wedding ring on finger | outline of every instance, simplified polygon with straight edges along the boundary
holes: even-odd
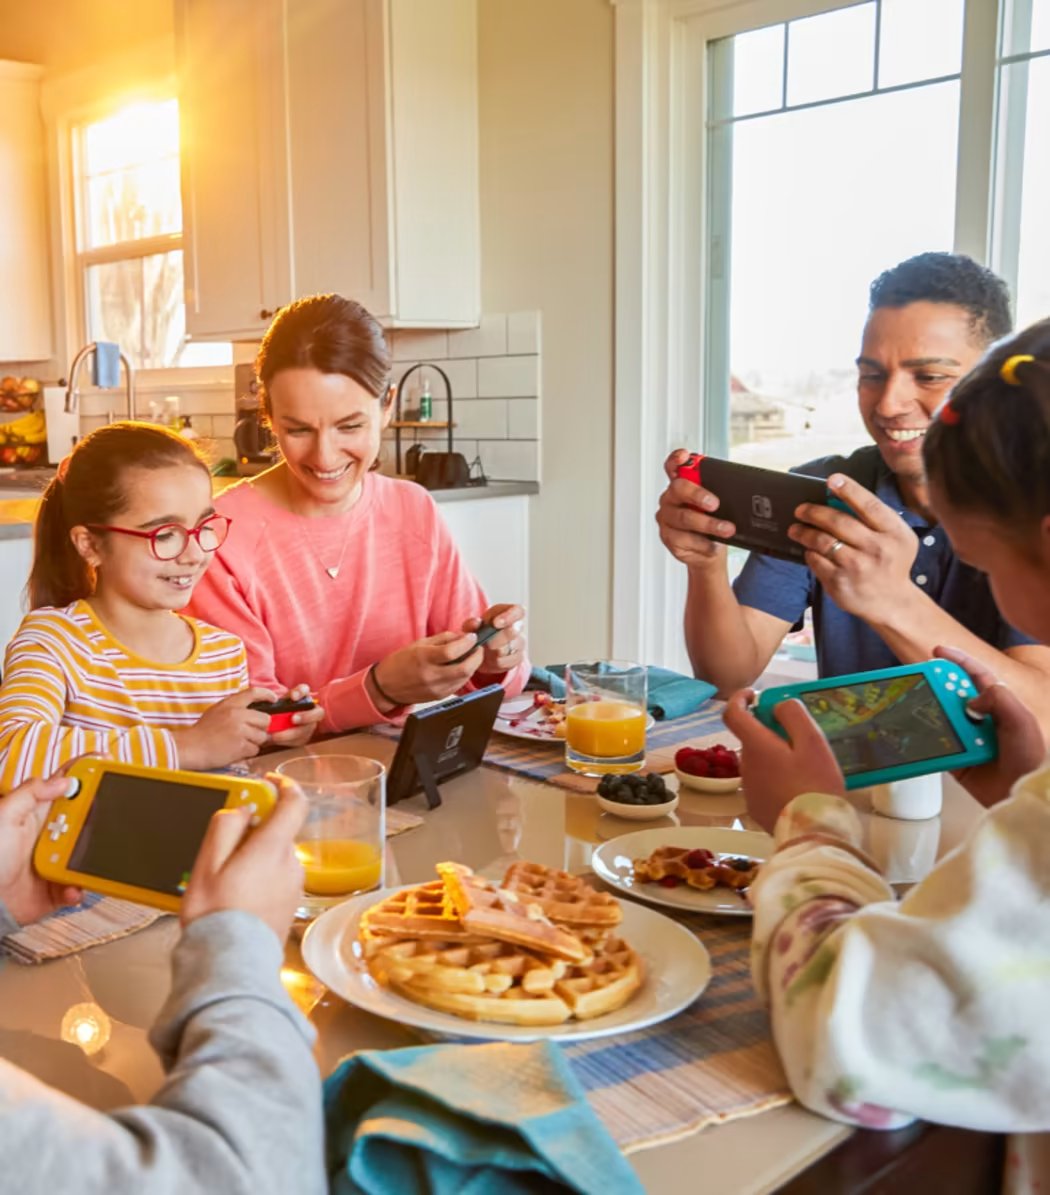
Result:
[[[846,545],[841,539],[836,539],[828,548],[824,553],[825,557],[830,560],[835,554],[838,551]]]

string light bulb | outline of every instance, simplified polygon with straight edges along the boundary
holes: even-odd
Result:
[[[112,1029],[111,1020],[98,1004],[87,1002],[74,1005],[67,1010],[61,1022],[60,1035],[63,1041],[78,1046],[87,1056],[92,1056],[100,1052],[110,1040]]]

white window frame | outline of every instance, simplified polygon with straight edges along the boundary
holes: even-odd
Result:
[[[84,274],[87,265],[106,260],[126,260],[131,256],[126,250],[130,244],[136,245],[136,255],[184,248],[182,231],[100,249],[80,251],[77,227],[79,203],[73,141],[74,128],[112,114],[132,102],[150,102],[178,95],[173,46],[166,40],[146,44],[103,68],[90,68],[46,81],[41,92],[51,179],[53,278],[56,314],[56,372],[64,378],[75,355],[87,339]],[[137,414],[142,415],[147,395],[210,389],[233,385],[234,365],[188,366],[136,370]],[[233,362],[240,359],[235,345]]]
[[[706,419],[703,394],[707,365],[707,277],[711,269],[705,232],[711,199],[706,158],[707,42],[769,25],[852,6],[861,0],[612,0],[615,10],[616,170],[615,406],[612,655],[688,669],[682,627],[687,573],[660,544],[652,517],[665,480],[661,463],[672,446],[702,447]],[[954,249],[983,262],[990,261],[996,60],[1000,0],[966,0],[962,66]]]

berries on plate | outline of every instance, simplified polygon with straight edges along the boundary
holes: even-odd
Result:
[[[607,800],[623,804],[644,806],[664,804],[672,798],[663,779],[659,774],[651,772],[644,776],[640,774],[610,774],[602,777],[598,786],[598,794]]]
[[[706,748],[683,747],[675,753],[675,766],[680,772],[707,779],[731,779],[740,777],[739,759],[737,752],[721,744]]]

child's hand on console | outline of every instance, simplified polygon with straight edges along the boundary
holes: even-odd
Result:
[[[248,708],[255,701],[275,701],[275,695],[268,689],[252,686],[221,700],[207,710],[193,726],[172,731],[177,744],[179,768],[202,770],[221,767],[255,756],[268,738],[268,714]]]

